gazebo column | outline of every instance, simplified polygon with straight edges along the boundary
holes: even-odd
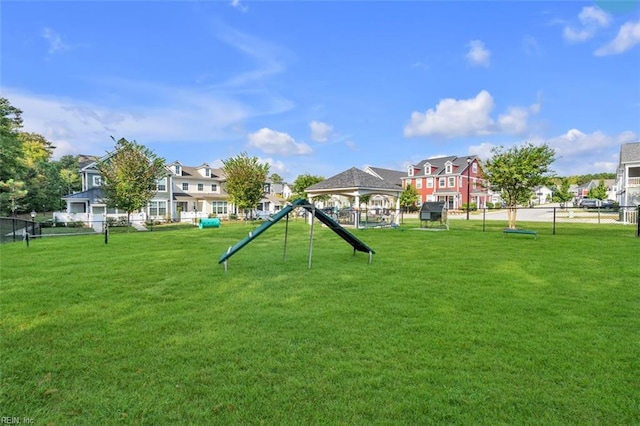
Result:
[[[396,198],[396,207],[395,205],[396,213],[394,219],[395,224],[398,225],[400,224],[400,196],[398,193],[398,196]]]

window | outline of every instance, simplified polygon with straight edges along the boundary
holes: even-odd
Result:
[[[211,192],[216,192],[218,191],[217,186],[217,184],[211,184]]]
[[[439,177],[439,182],[438,184],[439,188],[445,188],[446,186],[446,179],[445,177],[441,177],[440,179]]]
[[[206,177],[210,177],[211,173],[210,174],[210,170],[207,166],[207,168],[205,168],[205,175]]]
[[[199,192],[203,192],[204,190],[204,184],[202,183],[198,183],[197,185],[197,189]]]
[[[175,165],[174,168],[175,174],[178,175],[182,175],[182,170],[180,165]]]
[[[102,180],[101,176],[93,176],[93,186],[101,186],[102,184]]]
[[[425,174],[427,175],[431,174],[431,165],[427,163],[425,166],[424,171],[425,169]]]
[[[228,210],[227,209],[227,202],[225,201],[212,201],[211,205],[212,207],[212,211],[214,214],[221,215],[226,215]]]
[[[182,190],[187,191],[189,190],[189,184],[187,183],[182,183]]]
[[[407,179],[406,182],[406,187],[411,186],[412,184],[412,179]]]
[[[448,174],[452,173],[452,164],[451,162],[447,162],[445,168],[446,169],[445,173]]]
[[[449,177],[448,180],[448,186],[453,188],[454,186],[455,188],[455,177]]]
[[[475,161],[472,165],[472,171],[473,173],[477,173],[478,169],[477,164]]]
[[[422,187],[422,179],[416,179],[416,189],[421,189]]]
[[[156,182],[156,190],[159,191],[165,191],[167,190],[166,183],[166,178],[161,178],[163,179],[158,179]]]
[[[160,200],[158,201],[150,201],[149,206],[149,212],[150,216],[165,216],[167,213],[167,202],[164,200]]]
[[[433,188],[434,184],[434,178],[432,177],[430,177],[426,179],[426,187],[429,188]]]
[[[413,176],[414,174],[414,170],[412,166],[408,168],[408,176]]]

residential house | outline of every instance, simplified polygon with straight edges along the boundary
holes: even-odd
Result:
[[[170,201],[170,205],[166,206],[173,220],[188,221],[212,215],[226,219],[233,211],[228,201],[228,195],[224,189],[225,176],[222,170],[204,163],[199,166],[187,166],[176,160],[167,166],[170,172],[169,179],[172,190],[172,197]]]
[[[287,200],[291,197],[292,192],[290,186],[286,183],[274,183],[269,179],[264,186],[264,197],[257,206],[257,210],[268,212],[269,214],[273,214],[282,209]]]
[[[469,201],[476,204],[477,208],[484,208],[490,196],[485,186],[480,162],[477,156],[449,156],[445,157],[430,158],[408,167],[407,173],[402,179],[402,187],[406,188],[410,184],[418,191],[420,204],[429,201],[444,201],[449,210],[460,210]]]
[[[55,212],[54,220],[60,222],[82,222],[94,228],[97,232],[101,232],[103,224],[109,217],[115,218],[125,216],[126,212],[114,207],[107,207],[101,187],[102,179],[97,167],[99,161],[103,161],[113,154],[109,154],[101,159],[85,155],[79,156],[79,163],[82,186],[82,191],[64,196],[62,200],[66,203],[66,212]],[[165,219],[168,214],[167,207],[170,203],[171,197],[171,190],[168,170],[166,175],[157,180],[156,193],[145,209],[132,215],[130,219],[134,222],[140,223],[148,219]]]
[[[538,204],[539,205],[549,203],[552,201],[553,194],[553,190],[545,186],[538,186],[534,188],[534,193],[531,200],[534,204]]]
[[[620,206],[635,206],[640,205],[640,142],[621,144],[619,165],[618,165],[616,182],[617,194],[616,199]]]

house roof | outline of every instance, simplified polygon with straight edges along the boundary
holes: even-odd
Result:
[[[402,185],[402,177],[406,177],[406,172],[389,169],[380,168],[376,167],[368,167],[368,170],[372,171],[376,175],[386,181],[392,183],[396,184],[400,186]]]
[[[77,158],[78,166],[79,169],[82,169],[90,164],[91,164],[95,162],[100,158],[98,156],[90,155],[80,154],[75,158]]]
[[[640,162],[640,142],[635,142],[633,143],[627,143],[621,145],[620,156],[620,163]]]
[[[444,165],[448,162],[451,162],[454,168],[454,174],[461,174],[468,167],[467,158],[477,162],[477,156],[464,156],[460,157],[456,156],[444,156],[446,157],[429,158],[424,160],[413,166],[416,169],[420,169],[420,173],[413,175],[416,176],[424,175],[424,168],[427,163],[432,166],[432,172],[429,176],[445,174],[446,169]],[[413,176],[408,176],[404,173],[404,178],[410,178]]]
[[[394,183],[389,182],[383,179],[366,172],[355,167],[349,169],[311,186],[305,189],[306,192],[329,190],[336,189],[359,188],[376,189],[390,191],[401,191],[401,187]]]
[[[196,167],[183,165],[177,161],[167,166],[170,168],[174,165],[181,165],[181,174],[174,174],[174,176],[189,178],[207,179],[224,180],[225,178],[224,172],[220,169],[215,168],[211,167],[206,164],[201,165]],[[202,175],[198,172],[198,169],[204,168],[208,166],[211,172],[211,177],[206,177]]]
[[[98,204],[102,202],[104,197],[104,193],[102,189],[98,187],[92,187],[90,189],[72,194],[67,195],[61,198],[67,200],[80,200],[84,201],[88,200],[92,204]]]

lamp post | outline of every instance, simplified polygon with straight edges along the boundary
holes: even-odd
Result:
[[[470,202],[470,165],[472,160],[469,158],[467,158],[467,203],[466,220],[469,220]]]

